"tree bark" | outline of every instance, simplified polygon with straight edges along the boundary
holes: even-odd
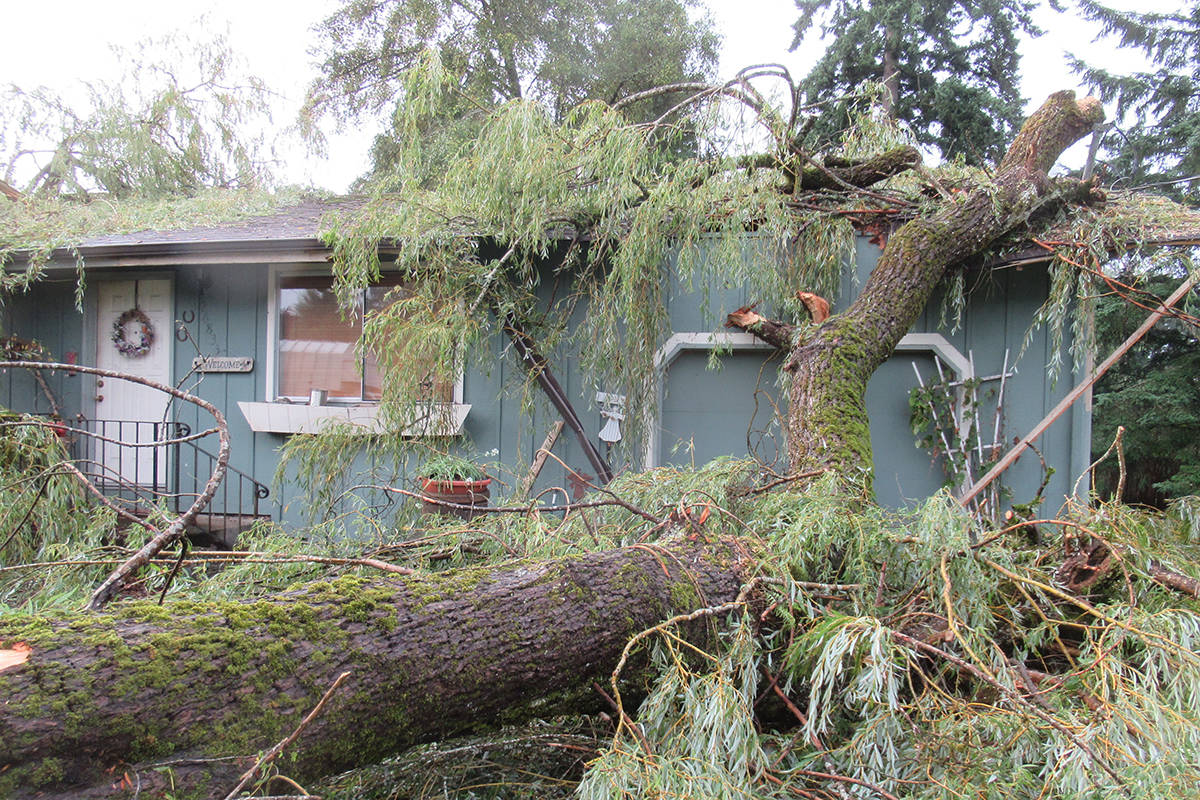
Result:
[[[915,148],[906,146],[894,148],[872,157],[857,161],[838,160],[827,158],[822,166],[810,165],[802,169],[798,188],[803,191],[827,189],[841,190],[848,186],[864,188],[909,170],[921,162],[921,155]]]
[[[318,582],[279,596],[248,602],[122,605],[110,613],[0,617],[0,654],[15,653],[0,669],[0,797],[13,798],[160,796],[172,785],[189,797],[224,797],[257,754],[288,735],[342,671],[352,675],[278,763],[283,773],[302,781],[375,762],[412,745],[566,712],[585,712],[603,707],[591,682],[606,683],[629,637],[678,612],[729,602],[738,595],[745,558],[732,544],[677,540],[664,545],[643,545],[577,557],[416,576],[375,575]],[[702,637],[708,627],[702,622],[690,633]]]
[[[0,617],[0,798],[162,796],[223,797],[259,753],[287,736],[343,671],[352,675],[277,764],[284,773],[302,781],[377,761],[414,744],[477,732],[499,724],[598,707],[592,681],[606,681],[630,636],[677,612],[726,603],[737,597],[748,561],[733,544],[678,540],[568,558],[419,576],[375,575],[317,582],[278,596],[248,602],[128,604],[107,613]],[[977,252],[1063,194],[1044,175],[1060,152],[1103,118],[1098,102],[1056,93],[1024,126],[999,168],[995,184],[959,196],[928,217],[912,221],[896,232],[859,297],[846,312],[829,318],[800,342],[782,325],[773,337],[790,351],[789,457],[795,473],[826,469],[869,480],[871,457],[864,398],[867,380],[913,324],[948,267]],[[765,332],[771,322],[760,317],[742,321]],[[703,637],[708,625],[702,621],[690,634]]]
[[[907,171],[921,162],[920,152],[911,146],[900,146],[867,158],[856,160],[828,157],[819,164],[812,162],[800,169],[798,176],[791,166],[783,166],[784,171],[789,180],[783,191],[788,194],[798,191],[810,191],[826,189],[841,191],[847,188],[865,188],[886,179]],[[742,157],[737,160],[739,167],[775,169],[781,166],[778,154],[768,153]]]
[[[884,32],[884,50],[882,56],[882,72],[881,81],[885,88],[882,104],[883,110],[890,116],[895,117],[900,97],[899,93],[900,89],[899,84],[900,75],[899,64],[899,35],[897,31],[892,25],[887,25]]]
[[[920,314],[947,268],[987,247],[1001,235],[1027,221],[1032,213],[1078,189],[1078,183],[1055,186],[1045,175],[1063,150],[1103,120],[1103,111],[1097,99],[1076,100],[1072,91],[1055,93],[1023,126],[998,168],[995,183],[955,197],[931,215],[912,220],[891,236],[879,261],[856,301],[843,313],[833,316],[793,349],[785,366],[791,373],[787,430],[790,466],[794,472],[833,469],[852,481],[869,485],[872,459],[865,403],[866,385],[873,371],[886,360]]]

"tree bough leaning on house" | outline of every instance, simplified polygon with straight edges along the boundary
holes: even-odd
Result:
[[[716,464],[701,472],[622,476],[609,488],[626,504],[553,522],[530,513],[493,517],[452,539],[486,556],[540,557],[467,571],[432,572],[439,536],[399,551],[432,574],[403,579],[366,572],[219,605],[203,597],[173,606],[123,605],[104,617],[0,615],[0,645],[17,663],[0,671],[0,732],[0,785],[19,796],[43,790],[73,797],[89,782],[94,794],[167,792],[177,773],[197,796],[224,796],[253,751],[265,750],[296,726],[341,671],[358,672],[276,766],[299,781],[480,725],[597,708],[593,680],[614,700],[617,732],[579,786],[583,797],[703,796],[1088,796],[1107,793],[1170,797],[1197,781],[1200,616],[1193,598],[1197,565],[1185,547],[1198,533],[1192,504],[1163,519],[1107,507],[1043,525],[1056,534],[1053,547],[1033,548],[1017,529],[987,533],[942,496],[911,517],[892,518],[844,493],[869,463],[859,384],[907,326],[910,293],[928,292],[946,270],[1015,231],[1014,247],[1036,226],[1064,226],[1093,195],[1092,187],[1046,181],[1045,167],[1095,116],[1094,105],[1056,94],[1025,128],[992,182],[948,171],[928,184],[910,176],[862,191],[847,189],[859,139],[838,159],[809,162],[788,115],[771,111],[749,80],[713,91],[755,108],[779,143],[768,169],[734,159],[674,161],[645,130],[626,127],[606,107],[586,106],[559,127],[529,105],[509,106],[433,193],[412,189],[401,206],[382,198],[336,232],[343,287],[370,279],[380,238],[398,241],[414,293],[400,302],[426,312],[406,331],[385,314],[368,321],[367,345],[383,349],[382,362],[421,364],[386,387],[394,414],[463,343],[481,339],[478,311],[518,315],[543,343],[572,334],[534,303],[535,264],[554,253],[596,300],[578,335],[594,345],[588,355],[633,391],[645,387],[661,321],[656,312],[666,256],[687,280],[709,265],[692,245],[704,237],[719,255],[738,253],[749,229],[777,251],[733,275],[783,314],[800,314],[796,290],[828,292],[851,218],[895,208],[913,220],[892,235],[881,268],[849,311],[779,340],[794,363],[792,422],[808,420],[821,439],[793,432],[789,470],[834,472],[808,487],[747,464]],[[1110,200],[1102,213],[1134,210],[1095,242],[1098,252],[1193,230],[1196,217],[1178,208]],[[444,624],[447,613],[502,649],[501,663],[444,652],[462,642]],[[805,167],[814,167],[845,191],[803,193]],[[630,636],[675,612],[690,617],[643,636]],[[90,680],[71,666],[93,658],[102,662]],[[427,679],[429,692],[408,699],[403,686]],[[459,727],[445,709],[480,709]],[[507,701],[497,682],[537,699]],[[589,234],[560,250],[563,229]],[[436,696],[439,712],[411,714]],[[482,231],[495,256],[477,246]],[[570,652],[587,663],[555,661]]]
[[[794,340],[770,342],[788,352],[784,381],[789,385],[788,472],[830,468],[869,483],[870,454],[863,397],[867,380],[909,328],[948,273],[989,248],[1015,247],[1070,220],[1091,202],[1103,209],[1087,218],[1098,228],[1084,238],[1060,239],[1086,249],[1082,255],[1065,245],[1054,267],[1056,292],[1042,314],[1058,338],[1075,298],[1062,287],[1080,288],[1076,320],[1087,318],[1086,287],[1074,281],[1080,256],[1090,263],[1102,254],[1196,228],[1186,209],[1117,196],[1069,179],[1050,180],[1044,175],[1062,150],[1103,118],[1099,104],[1056,94],[1018,137],[995,176],[951,166],[926,180],[910,170],[919,157],[899,131],[865,102],[841,152],[819,158],[806,149],[804,109],[774,109],[756,87],[763,80],[781,80],[792,99],[800,95],[782,69],[760,68],[725,86],[697,94],[679,107],[698,113],[720,99],[744,105],[772,138],[768,154],[752,159],[721,156],[677,159],[654,128],[629,126],[602,104],[582,105],[559,126],[533,104],[507,105],[432,190],[413,184],[334,224],[335,270],[347,297],[378,274],[377,245],[384,240],[402,243],[397,266],[412,278],[413,293],[367,323],[364,342],[389,363],[421,365],[386,376],[385,404],[399,411],[419,401],[430,365],[451,375],[460,352],[490,354],[478,346],[492,333],[479,311],[491,308],[498,318],[516,317],[544,353],[570,337],[585,375],[648,406],[626,420],[628,448],[644,442],[657,398],[655,352],[667,335],[664,287],[673,279],[686,286],[736,286],[785,319],[807,319],[799,290],[831,297],[849,252],[855,224],[888,227],[892,220],[912,220],[896,232],[855,305],[811,331],[785,327]],[[414,79],[408,97],[423,97],[398,124],[418,129],[450,92],[435,60]],[[548,262],[562,302],[549,308],[536,296]],[[591,300],[577,328],[571,313],[580,296]],[[420,160],[416,136],[408,159]]]

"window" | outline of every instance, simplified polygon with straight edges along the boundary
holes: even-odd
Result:
[[[369,433],[384,431],[377,404],[381,394],[380,369],[374,357],[359,358],[355,349],[361,333],[363,314],[381,308],[389,291],[400,285],[398,279],[389,276],[360,294],[358,313],[344,320],[338,309],[329,273],[272,267],[270,274],[266,394],[265,401],[237,401],[251,431],[277,434],[316,433],[332,422],[348,424]],[[463,403],[463,378],[460,370],[455,381],[428,382],[428,403],[417,403],[412,410],[412,422],[402,432],[407,436],[459,436],[471,406]],[[316,404],[310,402],[312,390],[325,390],[327,403]]]
[[[378,283],[361,292],[357,313],[344,319],[332,288],[333,278],[329,275],[285,275],[278,276],[277,288],[276,397],[306,402],[313,390],[325,390],[328,400],[336,402],[378,402],[381,396],[381,380],[379,366],[374,355],[369,353],[362,358],[356,352],[364,315],[382,308],[390,291],[401,284],[398,278],[385,275]],[[430,382],[430,399],[439,402],[453,402],[456,394],[454,384]]]
[[[368,354],[365,359],[356,356],[356,346],[362,331],[362,317],[367,308],[377,308],[385,292],[397,284],[390,281],[362,292],[356,315],[344,320],[334,295],[331,276],[280,276],[278,287],[278,296],[277,395],[286,398],[307,398],[312,390],[325,390],[329,399],[375,401],[380,397],[379,372],[374,357]]]

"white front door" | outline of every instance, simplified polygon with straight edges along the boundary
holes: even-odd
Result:
[[[98,283],[97,356],[98,368],[135,375],[169,385],[172,342],[171,281],[166,279],[106,281]],[[144,486],[165,486],[167,471],[166,447],[130,447],[134,443],[146,444],[167,438],[165,419],[169,396],[151,387],[119,379],[105,377],[96,379],[95,414],[101,436],[126,443],[100,442],[96,449],[102,468],[101,483]]]

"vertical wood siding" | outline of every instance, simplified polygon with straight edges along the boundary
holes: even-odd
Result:
[[[269,276],[267,265],[214,265],[174,268],[175,294],[174,320],[186,322],[187,342],[163,332],[175,348],[175,381],[226,411],[233,443],[231,465],[271,486],[270,512],[288,525],[299,525],[309,503],[294,484],[274,485],[281,435],[251,432],[236,403],[265,399]],[[489,342],[490,370],[469,370],[464,379],[464,402],[472,405],[461,446],[468,454],[499,452],[486,458],[513,470],[497,476],[511,488],[499,488],[493,496],[505,496],[520,480],[558,414],[535,389],[531,415],[522,414],[522,387],[526,377],[506,339],[498,334]],[[721,419],[728,421],[719,435],[702,445],[705,458],[727,449],[744,455],[755,386],[776,392],[774,366],[758,374],[766,353],[738,350],[726,357],[726,370],[706,371],[707,353],[687,350],[667,371],[663,423],[677,436],[713,429]],[[1045,296],[1047,281],[1043,267],[1024,267],[968,276],[972,296],[958,328],[940,324],[940,298],[936,298],[912,331],[940,333],[964,354],[973,354],[977,377],[1000,373],[1006,348],[1015,360],[1035,310]],[[873,377],[868,392],[879,501],[895,506],[925,497],[943,483],[942,471],[915,447],[908,420],[908,391],[915,382],[911,363],[916,362],[926,376],[934,372],[930,355],[900,352]],[[74,279],[47,280],[3,307],[3,332],[40,340],[57,358],[73,350],[88,364],[96,352],[87,317],[73,308]],[[1048,335],[1035,332],[1006,390],[1004,432],[1009,442],[1027,432],[1076,382],[1069,361],[1055,384],[1047,379]],[[1057,508],[1088,461],[1090,416],[1081,403],[1047,432],[1038,446],[1056,471],[1047,494],[1047,511]],[[727,311],[764,298],[748,297],[742,288],[712,288],[705,304],[699,295],[673,282],[666,294],[672,330],[683,332],[718,331]],[[550,354],[555,373],[594,438],[603,422],[594,402],[595,391],[613,391],[580,374],[577,355],[560,348]],[[49,409],[28,374],[15,371],[0,377],[0,403],[16,410],[44,412]],[[1030,499],[1041,477],[1038,459],[1030,452],[1003,477],[1016,503]],[[252,373],[188,374],[193,357],[199,354],[254,357]],[[854,279],[848,274],[834,308],[844,307],[865,281],[879,251],[865,239],[857,240]],[[62,374],[48,377],[68,413],[88,412],[85,381]],[[592,472],[570,432],[564,430],[554,448],[554,455],[579,472]],[[571,485],[566,470],[553,458],[546,463],[534,492]],[[179,405],[175,417],[196,430],[209,425],[194,406]],[[128,279],[166,270],[90,271],[90,284],[110,276]],[[663,455],[665,462],[692,463],[687,450]],[[554,276],[547,275],[541,290],[547,300],[553,291]],[[993,407],[985,391],[982,418],[990,421]],[[640,398],[628,398],[627,413],[637,413]],[[616,468],[641,458],[614,457]],[[760,401],[759,422],[770,411]],[[397,479],[411,489],[411,479],[402,475]],[[394,464],[365,465],[391,470]],[[757,442],[769,451],[773,443]]]

